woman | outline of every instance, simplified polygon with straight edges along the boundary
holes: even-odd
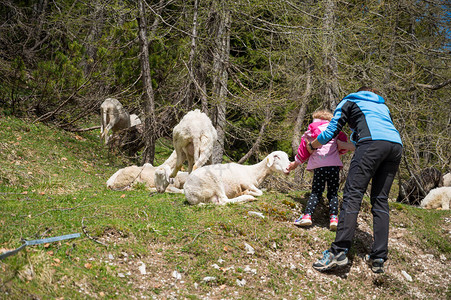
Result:
[[[347,96],[341,101],[334,112],[334,116],[327,128],[315,140],[308,144],[309,150],[314,150],[327,142],[338,134],[347,122],[352,130],[351,140],[356,144],[356,150],[351,162],[343,194],[343,203],[340,211],[336,236],[335,240],[329,249],[323,252],[323,257],[312,265],[316,270],[323,271],[346,265],[348,261],[346,254],[350,249],[356,227],[358,215],[363,197],[370,181],[372,178],[371,195],[371,200],[373,219],[373,231],[374,241],[369,259],[373,272],[378,273],[384,272],[383,266],[388,254],[389,210],[388,197],[393,180],[400,164],[402,153],[402,140],[392,121],[389,109],[385,104],[385,100],[374,89],[367,87],[361,87],[358,91]]]

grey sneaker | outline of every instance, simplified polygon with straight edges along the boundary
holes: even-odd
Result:
[[[371,268],[371,270],[375,273],[384,273],[384,259],[380,258],[372,259],[368,254],[365,258],[365,259]]]
[[[327,250],[323,252],[323,257],[319,260],[313,264],[313,268],[319,271],[324,271],[329,270],[338,266],[343,266],[347,264],[348,263],[348,259],[346,255],[347,251],[343,251],[335,255],[331,252]]]

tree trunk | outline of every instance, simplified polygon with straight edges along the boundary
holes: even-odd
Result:
[[[213,62],[213,98],[215,102],[215,106],[213,112],[213,123],[216,128],[218,135],[218,139],[214,146],[213,150],[212,163],[221,163],[224,150],[225,129],[226,111],[226,98],[228,74],[227,70],[230,45],[230,12],[226,7],[222,6],[220,11],[217,15],[216,23],[217,28],[216,32]]]
[[[248,160],[251,155],[255,153],[259,148],[261,141],[262,143],[264,133],[267,126],[270,123],[272,115],[270,110],[268,106],[265,115],[265,119],[260,129],[259,134],[255,142],[251,148],[238,162],[238,164],[241,164]]]
[[[335,0],[327,0],[325,10],[325,24],[324,47],[324,63],[326,76],[325,81],[325,87],[324,96],[325,106],[331,110],[334,111],[336,107],[336,103],[338,96],[338,71],[336,55],[335,21]]]
[[[302,125],[304,120],[307,107],[311,99],[310,97],[312,89],[311,81],[312,79],[312,71],[313,67],[312,62],[309,58],[308,63],[306,70],[306,82],[304,94],[300,97],[299,102],[301,104],[296,118],[292,140],[292,147],[293,155],[295,155],[300,144],[300,140],[302,128]]]
[[[193,20],[192,29],[191,44],[190,49],[188,66],[189,78],[188,90],[186,94],[185,105],[187,110],[191,110],[193,103],[193,99],[196,93],[196,89],[195,82],[196,81],[194,67],[194,61],[196,52],[197,44],[197,32],[198,20],[197,22],[198,14],[198,0],[195,0],[194,3]]]
[[[139,0],[138,4],[139,8],[139,16],[138,20],[139,30],[139,35],[141,55],[140,56],[142,77],[144,90],[144,130],[145,148],[143,152],[142,163],[149,163],[153,164],[155,153],[155,133],[156,125],[155,118],[154,95],[151,77],[149,59],[149,53],[147,37],[147,30],[145,13],[144,0]]]
[[[97,51],[96,42],[98,39],[104,25],[104,16],[103,7],[97,0],[94,4],[94,9],[92,22],[91,27],[88,34],[86,44],[85,43],[87,59],[83,63],[84,72],[85,76],[89,74],[96,60],[97,56]]]

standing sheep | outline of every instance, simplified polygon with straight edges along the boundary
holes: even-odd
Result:
[[[188,160],[188,173],[204,165],[212,155],[213,147],[214,143],[217,139],[217,132],[208,116],[197,109],[196,110],[188,112],[182,119],[179,124],[174,127],[173,132],[173,143],[177,158],[175,167],[172,171],[170,177],[173,178],[181,168],[185,160]]]
[[[101,115],[101,140],[103,140],[106,145],[108,142],[108,134],[110,130],[114,133],[123,129],[125,129],[142,123],[138,116],[134,114],[130,115],[129,114],[118,100],[113,98],[107,98],[101,105],[100,109]]]
[[[223,205],[229,203],[243,202],[255,199],[254,196],[260,196],[264,193],[257,187],[263,182],[266,177],[274,172],[281,172],[288,174],[288,167],[290,163],[288,156],[284,151],[275,151],[270,154],[262,161],[253,165],[243,165],[235,163],[209,165],[195,170],[188,177],[184,186],[184,191],[188,202],[193,205],[204,203],[210,203]]]
[[[140,118],[135,114],[131,114],[130,117],[130,127],[136,126],[142,124],[142,122]]]

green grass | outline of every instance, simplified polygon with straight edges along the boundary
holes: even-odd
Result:
[[[363,298],[372,289],[382,286],[381,297],[398,298],[406,292],[406,286],[393,276],[381,281],[351,272],[348,278],[326,276],[332,279],[333,285],[316,282],[318,277],[312,277],[308,266],[334,239],[335,233],[329,231],[321,222],[311,230],[297,229],[289,223],[303,210],[309,191],[292,191],[287,194],[268,190],[258,201],[236,205],[218,206],[190,206],[181,194],[151,194],[142,187],[126,192],[111,191],[106,188],[106,180],[118,169],[134,163],[126,159],[108,152],[98,139],[98,132],[68,133],[56,128],[8,117],[0,118],[0,252],[19,247],[21,238],[29,240],[81,232],[81,238],[42,245],[28,246],[25,250],[0,262],[0,298],[10,299],[41,298],[75,299],[80,298],[177,298],[200,299],[209,294],[211,298],[262,299],[296,299],[300,297],[311,299],[326,295],[336,299],[347,298]],[[391,203],[392,227],[407,229],[406,241],[419,248],[435,255],[444,255],[450,260],[450,239],[442,224],[451,214],[445,211],[427,211],[401,204]],[[172,152],[166,141],[161,141],[156,150],[156,164],[160,164]],[[428,296],[445,297],[448,289],[434,286],[438,279],[422,288]],[[402,268],[408,265],[411,258],[406,253],[393,249],[393,264]],[[356,265],[359,261],[364,241],[357,239],[352,254]],[[138,271],[139,262],[145,262],[148,274],[142,276]],[[264,219],[248,215],[248,211],[258,211],[266,215]],[[246,253],[245,242],[255,249],[254,255]],[[177,282],[172,275],[176,270],[183,278]],[[237,280],[246,279],[245,287],[237,286]],[[256,270],[256,274],[245,271],[247,266]],[[206,276],[216,277],[213,281],[204,282]],[[363,214],[369,214],[369,206],[365,204]]]

